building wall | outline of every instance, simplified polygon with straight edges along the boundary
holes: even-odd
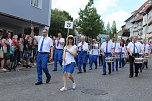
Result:
[[[127,21],[125,27],[125,28],[130,30],[130,36],[133,36],[133,23],[132,25],[133,18],[129,18],[131,19]]]
[[[51,8],[51,0],[42,0],[42,9],[41,9],[31,6],[31,0],[0,0],[0,12],[4,13],[18,17],[22,18],[23,19],[29,20],[40,23],[44,25],[49,26],[50,24]]]

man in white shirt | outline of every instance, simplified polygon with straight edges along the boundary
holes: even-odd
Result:
[[[112,46],[113,50],[112,50],[114,54],[114,55],[118,56],[120,52],[120,45],[121,44],[117,43],[117,39],[115,38],[114,37],[113,44],[113,48]],[[116,59],[116,71],[118,71],[118,59]],[[115,68],[114,63],[114,62],[112,62],[112,71],[114,71],[114,66]]]
[[[38,82],[34,84],[36,85],[40,85],[43,84],[42,79],[42,69],[45,74],[47,79],[46,78],[46,83],[49,83],[51,78],[51,76],[48,70],[47,65],[49,58],[50,48],[51,50],[50,58],[52,61],[53,57],[53,42],[51,38],[49,37],[48,36],[48,31],[47,29],[43,29],[42,32],[42,36],[36,36],[34,37],[34,27],[32,25],[31,30],[32,30],[31,35],[32,37],[36,38],[34,39],[37,40],[38,44],[38,52],[36,64],[37,71],[38,77]]]
[[[95,66],[95,69],[97,69],[97,61],[99,53],[98,46],[98,44],[94,38],[92,45],[91,43],[91,47],[90,52],[91,52],[89,60],[90,62],[90,69],[88,70],[92,70],[92,66],[94,62]]]
[[[54,70],[52,71],[57,71],[57,63],[59,60],[60,66],[62,66],[62,62],[63,48],[65,43],[65,39],[63,37],[62,39],[62,34],[60,33],[58,33],[58,37],[55,41],[55,47],[54,60]]]
[[[81,73],[82,73],[81,65],[82,66],[83,64],[83,69],[85,73],[86,71],[87,57],[87,53],[89,49],[88,48],[88,43],[85,42],[85,37],[83,36],[81,36],[81,41],[78,45],[78,74]]]
[[[139,53],[141,50],[141,43],[140,45],[137,41],[137,37],[135,35],[132,39],[132,42],[129,43],[127,47],[127,49],[129,53],[130,68],[130,73],[129,78],[132,78],[134,75],[134,71],[133,64],[135,64],[135,77],[138,77],[138,70],[140,66],[140,64],[138,64],[134,63],[134,61],[135,57],[139,57]]]
[[[112,57],[112,53],[111,55],[112,51],[112,42],[109,41],[109,37],[106,37],[105,40],[106,41],[102,43],[101,47],[103,59],[103,74],[101,75],[106,75],[106,65],[105,58],[108,57]],[[111,63],[108,63],[108,66],[109,74],[111,74]]]
[[[150,46],[149,45],[145,40],[143,46],[142,44],[142,48],[144,52],[144,54],[145,56],[149,56],[150,54]],[[148,68],[148,60],[144,62],[143,68],[145,68],[145,65],[147,70]]]

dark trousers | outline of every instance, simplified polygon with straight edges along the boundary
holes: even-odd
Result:
[[[135,70],[135,74],[138,75],[138,72],[140,72],[138,70],[140,66],[140,64],[136,64],[136,63],[134,63],[134,59],[135,59],[135,57],[138,57],[138,54],[134,54],[133,56],[129,56],[129,61],[130,61],[130,76],[132,76],[133,77],[134,76],[134,70]],[[133,57],[133,56],[135,56]]]
[[[102,58],[102,54],[100,54],[99,57],[99,65],[103,65]]]
[[[105,58],[107,57],[111,57],[113,55],[111,54],[105,53],[105,56],[103,56],[103,74],[106,74],[106,65]],[[111,73],[111,63],[107,63],[109,72],[110,75]]]

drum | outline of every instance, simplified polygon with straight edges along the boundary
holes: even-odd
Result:
[[[130,57],[126,54],[124,54],[123,53],[122,58],[127,59]]]
[[[109,57],[105,58],[105,60],[106,63],[110,63],[114,62],[114,58],[112,57]]]
[[[144,63],[145,59],[143,58],[135,58],[134,63],[139,64],[140,64]]]
[[[120,59],[120,54],[119,56],[118,54],[113,57],[115,59]]]

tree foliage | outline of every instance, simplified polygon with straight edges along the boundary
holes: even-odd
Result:
[[[100,19],[100,15],[97,14],[97,10],[96,9],[93,5],[94,1],[93,3],[93,0],[90,0],[87,5],[86,5],[84,10],[81,10],[80,8],[79,17],[76,21],[77,27],[80,27],[80,32],[85,35],[91,37],[95,38],[99,33],[100,35],[100,33],[102,29],[103,28],[101,28],[103,24],[101,23],[104,22]]]
[[[69,13],[65,11],[61,11],[57,9],[52,9],[51,18],[51,22],[49,32],[49,34],[53,36],[57,36],[57,33],[61,32],[64,37],[66,37],[67,33],[67,29],[64,28],[65,21],[73,21],[73,19]],[[70,34],[74,34],[74,30],[70,30]]]
[[[116,35],[117,35],[117,31],[116,22],[114,20],[111,28],[113,38],[115,34]]]

